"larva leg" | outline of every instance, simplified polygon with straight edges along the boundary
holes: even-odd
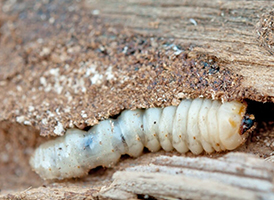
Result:
[[[144,144],[151,152],[155,152],[160,150],[161,147],[160,144],[158,136],[159,130],[159,125],[160,117],[162,113],[162,109],[160,108],[151,108],[147,110],[146,110],[143,117],[144,128],[145,136],[145,144]]]
[[[164,108],[160,119],[159,126],[159,138],[161,146],[165,151],[169,151],[173,150],[172,139],[173,120],[176,111],[176,107],[174,106],[171,106]]]
[[[174,119],[173,120],[173,130],[172,132],[173,140],[172,142],[173,146],[178,152],[183,153],[187,152],[189,149],[187,145],[188,138],[187,135],[187,117],[189,108],[192,102],[191,100],[186,99],[181,102],[177,108]]]
[[[207,99],[204,99],[199,114],[198,126],[200,131],[201,137],[201,142],[204,150],[208,153],[212,153],[214,150],[211,144],[211,142],[209,138],[208,127],[207,129],[208,123],[207,118],[208,112],[212,105],[212,101]]]
[[[126,153],[134,157],[138,157],[143,151],[145,139],[144,131],[143,116],[143,112],[145,111],[139,110],[133,110],[135,111],[129,110],[127,110],[122,112],[118,119],[118,123],[121,130],[123,136],[124,136],[126,143],[128,147],[128,151]]]
[[[195,154],[199,154],[204,151],[200,142],[201,140],[201,136],[200,131],[198,126],[199,114],[203,101],[203,100],[198,98],[193,100],[190,106],[187,117],[187,126],[188,144],[188,148]]]

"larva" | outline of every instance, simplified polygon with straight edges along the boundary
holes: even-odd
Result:
[[[46,142],[36,149],[30,161],[31,166],[43,179],[60,179],[76,177],[80,177],[88,173],[89,170],[98,166],[103,166],[110,167],[118,161],[121,155],[126,154],[135,157],[139,156],[142,152],[145,146],[152,152],[158,151],[161,147],[168,152],[174,149],[183,154],[189,150],[195,154],[199,154],[204,151],[210,153],[217,151],[231,150],[236,148],[244,142],[253,124],[254,116],[245,114],[247,105],[236,101],[222,103],[218,101],[197,98],[193,100],[186,99],[181,102],[178,107],[172,106],[164,108],[150,108],[146,110],[124,110],[117,119],[111,119],[105,120],[94,126],[88,131],[73,129],[67,130],[65,136]]]

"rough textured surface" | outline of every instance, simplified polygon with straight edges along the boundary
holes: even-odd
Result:
[[[125,199],[120,193],[128,193],[130,196],[136,194],[158,199],[167,199],[171,198],[180,199],[237,199],[241,200],[262,199],[274,199],[274,187],[273,182],[274,170],[274,164],[255,157],[251,155],[239,153],[230,153],[219,159],[197,158],[159,156],[152,160],[151,164],[142,165],[128,168],[124,171],[118,171],[113,176],[114,180],[110,187],[101,189],[99,196],[106,197],[113,199]]]
[[[256,31],[258,35],[258,39],[262,46],[266,47],[269,52],[273,55],[274,49],[274,12],[273,10],[268,13],[264,13],[260,19],[260,20],[256,27]]]
[[[150,173],[157,173],[156,175],[150,174],[149,177],[153,180],[154,178],[158,180],[159,176],[163,180],[161,176],[175,173],[179,176],[185,175],[187,180],[200,179],[208,183],[221,181],[221,187],[225,188],[227,186],[233,191],[242,191],[243,194],[248,194],[247,197],[255,197],[273,195],[273,191],[270,189],[274,187],[271,178],[273,174],[273,163],[266,162],[262,159],[257,158],[251,155],[243,154],[241,158],[237,153],[232,153],[225,157],[219,157],[225,154],[215,154],[211,156],[201,157],[196,157],[189,153],[183,158],[180,154],[172,153],[167,153],[163,151],[153,154],[147,153],[137,159],[127,158],[120,162],[112,169],[108,169],[98,168],[92,171],[90,176],[82,179],[76,179],[63,182],[43,182],[40,187],[34,188],[26,186],[17,192],[4,190],[1,194],[4,199],[51,199],[49,198],[58,199],[94,199],[110,197],[109,195],[113,195],[113,191],[123,199],[123,197],[131,197],[134,199],[141,198],[148,194],[152,196],[157,197],[155,190],[140,190],[137,185],[126,189],[126,181],[117,186],[117,179],[122,179],[123,175],[121,176],[114,175],[114,182],[111,178],[115,172],[123,170],[119,173],[135,172]],[[176,196],[176,186],[170,192],[170,197]],[[219,193],[219,195],[226,195],[230,198],[235,193]],[[230,168],[223,168],[222,162],[226,166],[230,163]],[[258,181],[260,182],[257,189],[253,189]],[[203,192],[204,188],[197,189],[197,192]],[[204,168],[204,165],[213,167],[211,169]],[[224,177],[230,180],[230,182],[224,181]],[[210,192],[214,192],[214,187],[212,187]],[[134,194],[133,190],[139,191]],[[211,186],[209,184],[204,187]],[[150,181],[151,185],[154,182]],[[249,184],[244,185],[249,181]],[[208,196],[205,193],[205,198]],[[147,184],[146,180],[143,182]],[[128,176],[131,181],[133,180]],[[187,158],[188,162],[185,162]]]
[[[13,124],[6,122],[1,122],[0,125],[0,187],[1,193],[4,191],[11,191],[24,190],[31,186],[35,187],[40,185],[42,182],[39,176],[34,173],[29,166],[29,160],[30,156],[33,151],[35,146],[43,141],[43,138],[39,137],[39,132],[31,127],[17,124]]]
[[[62,135],[67,127],[77,127],[82,128],[96,124],[100,120],[119,113],[124,109],[145,108],[157,106],[177,105],[180,98],[201,96],[209,98],[226,100],[237,99],[241,100],[246,98],[259,101],[272,101],[274,88],[271,83],[273,71],[274,59],[264,48],[259,46],[255,32],[255,26],[259,18],[273,2],[252,1],[252,3],[243,1],[236,4],[232,2],[196,1],[185,1],[180,3],[160,1],[155,2],[123,1],[88,1],[72,2],[66,1],[10,2],[2,2],[0,38],[1,45],[0,98],[2,102],[0,109],[0,120],[6,119],[13,122],[34,126],[44,135]]]
[[[109,0],[77,1],[2,1],[0,3],[0,119],[0,183],[1,195],[19,191],[25,191],[5,197],[12,198],[71,198],[93,196],[104,186],[111,182],[111,173],[141,160],[147,161],[160,154],[147,154],[141,158],[124,161],[111,170],[100,169],[93,171],[92,175],[81,182],[49,183],[42,182],[29,168],[28,159],[34,147],[38,146],[44,139],[39,137],[39,133],[44,136],[55,136],[64,134],[65,129],[74,126],[82,129],[95,124],[100,120],[118,114],[124,109],[145,108],[159,106],[177,105],[182,98],[199,96],[216,99],[229,100],[236,99],[240,100],[247,99],[259,102],[274,101],[273,71],[274,59],[272,53],[273,15],[270,9],[274,7],[274,2],[254,0],[250,1],[188,0],[184,1],[168,0],[152,1],[143,0],[113,1]],[[273,104],[261,104],[248,100],[251,110],[257,112],[258,128],[243,147],[238,151],[249,152],[265,158],[271,155],[274,149],[273,118],[270,111],[274,111]],[[44,185],[37,189],[27,190],[30,186],[34,187]]]

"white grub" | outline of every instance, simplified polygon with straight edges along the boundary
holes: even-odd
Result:
[[[185,153],[189,150],[195,154],[199,154],[203,152],[211,153],[217,151],[233,150],[245,142],[248,133],[242,133],[243,121],[247,104],[234,101],[222,103],[218,101],[197,98],[193,100],[188,99],[182,100],[178,106],[171,106],[163,108],[150,108],[146,110],[129,110],[123,111],[117,119],[107,119],[94,126],[88,131],[84,131],[77,129],[69,129],[64,136],[47,142],[38,147],[35,152],[30,161],[32,167],[43,179],[60,179],[76,177],[80,177],[86,175],[90,169],[100,166],[110,167],[118,161],[121,155],[126,154],[135,157],[141,155],[144,147],[146,147],[153,152],[157,151],[161,148],[167,151],[175,149],[181,153]],[[58,123],[54,131],[57,134],[61,134],[64,130],[62,124]]]

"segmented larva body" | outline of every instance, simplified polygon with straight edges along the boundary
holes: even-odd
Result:
[[[142,152],[144,147],[147,147],[150,151],[155,152],[162,148],[167,151],[175,149],[182,154],[190,150],[195,154],[199,154],[204,151],[210,153],[217,151],[231,150],[236,148],[244,142],[247,136],[247,130],[254,124],[250,120],[248,125],[244,123],[246,118],[245,114],[246,110],[246,104],[234,101],[222,103],[218,101],[197,98],[193,100],[183,100],[177,107],[173,106],[162,108],[150,108],[146,110],[137,109],[123,111],[117,119],[111,119],[105,120],[94,126],[88,131],[73,129],[68,130],[65,136],[47,142],[38,147],[31,159],[30,163],[34,170],[44,179],[60,179],[76,177],[80,177],[88,173],[89,170],[98,166],[103,166],[110,167],[118,161],[121,155],[126,154],[135,157],[139,156]]]

